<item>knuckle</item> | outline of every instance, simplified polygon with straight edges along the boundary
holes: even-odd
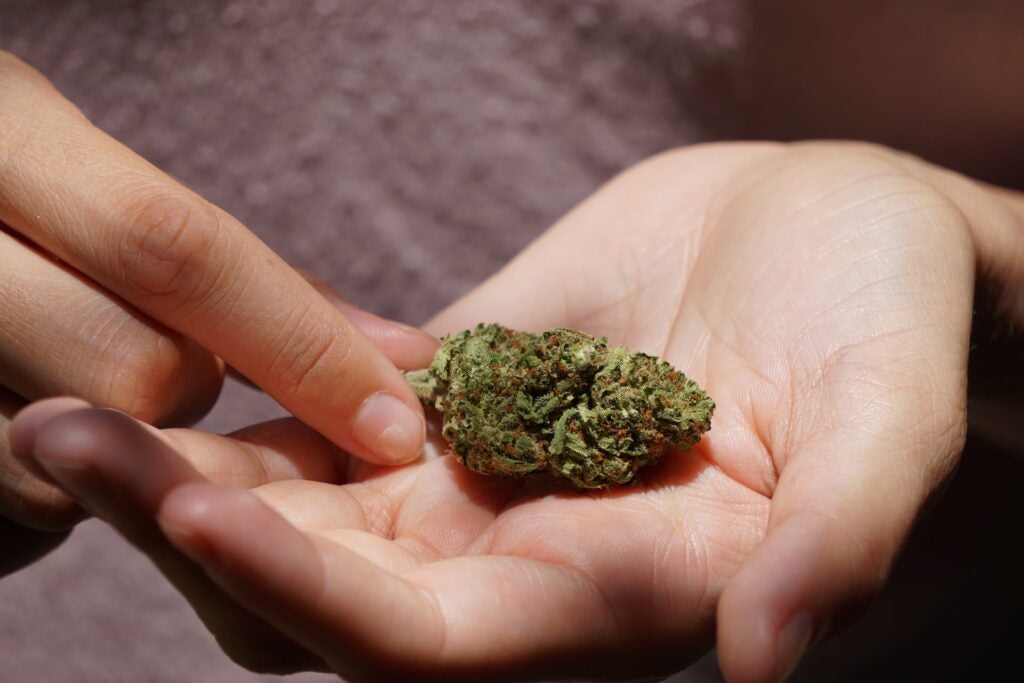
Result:
[[[211,407],[219,392],[221,378],[220,369],[209,354],[192,352],[182,343],[149,329],[120,335],[108,343],[106,352],[93,377],[92,395],[102,404],[119,409],[144,422],[159,425],[186,423],[195,418],[198,411],[204,412]]]
[[[298,320],[298,324],[285,326],[289,331],[276,346],[269,369],[269,376],[289,395],[298,400],[307,395],[316,396],[324,389],[324,384],[339,374],[337,370],[345,365],[352,348],[352,339],[350,335],[330,332],[314,322],[310,324],[313,312],[307,311]]]
[[[217,211],[203,200],[176,189],[163,188],[139,192],[127,203],[122,216],[124,225],[117,249],[117,274],[135,293],[148,298],[168,298],[180,306],[200,304],[209,293],[211,282],[217,275],[208,265],[219,261],[213,253],[218,248],[221,224]]]
[[[133,340],[125,339],[120,353],[114,355],[118,360],[112,371],[107,391],[109,405],[119,409],[147,423],[159,423],[172,409],[173,394],[172,387],[184,371],[182,359],[172,346],[161,339],[155,344],[149,339],[145,345],[134,345]]]
[[[82,393],[83,397],[97,404],[124,411],[139,419],[149,422],[159,417],[165,411],[159,389],[165,386],[174,370],[174,359],[162,350],[163,345],[155,342],[144,333],[138,332],[125,333],[118,331],[111,339],[96,339],[95,344],[100,347],[85,389]]]

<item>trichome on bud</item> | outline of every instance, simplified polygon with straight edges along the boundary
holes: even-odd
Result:
[[[422,403],[437,409],[444,419],[442,432],[458,459],[471,470],[484,474],[519,476],[545,471],[564,478],[582,490],[632,483],[641,467],[658,462],[669,450],[686,450],[694,446],[709,428],[714,402],[694,381],[655,356],[632,352],[623,346],[608,347],[606,338],[595,338],[572,329],[553,329],[537,334],[514,331],[495,324],[479,325],[474,332],[466,331],[445,339],[429,368],[406,374]]]

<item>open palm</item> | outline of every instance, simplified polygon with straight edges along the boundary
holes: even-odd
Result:
[[[45,402],[28,409],[15,424],[21,454],[147,552],[187,596],[230,654],[247,666],[270,671],[322,666],[352,679],[509,679],[654,676],[680,669],[711,646],[717,625],[724,669],[733,680],[771,680],[785,675],[808,644],[879,587],[921,507],[954,467],[963,440],[967,355],[978,222],[995,235],[1014,218],[1000,200],[967,182],[882,150],[852,145],[728,145],[695,148],[651,160],[629,171],[588,200],[493,278],[439,316],[429,327],[440,335],[492,321],[528,331],[567,325],[661,356],[697,380],[717,401],[712,430],[691,453],[671,454],[632,487],[582,495],[545,478],[512,481],[478,477],[436,448],[412,465],[388,470],[350,458],[293,420],[251,428],[231,439],[184,430],[155,431],[116,413]]]

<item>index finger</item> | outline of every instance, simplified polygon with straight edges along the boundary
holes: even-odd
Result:
[[[10,55],[0,53],[0,219],[25,237],[73,266],[152,318],[198,341],[266,390],[294,414],[348,451],[376,463],[393,464],[415,459],[422,448],[425,430],[422,409],[400,373],[338,310],[244,226],[94,127],[37,72]]]

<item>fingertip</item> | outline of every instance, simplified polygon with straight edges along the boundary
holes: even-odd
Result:
[[[45,479],[50,479],[45,471],[35,460],[33,453],[43,425],[62,415],[91,407],[89,403],[81,399],[73,397],[57,397],[37,401],[25,407],[15,415],[11,423],[8,436],[12,454],[20,462],[32,473]]]
[[[97,408],[86,405],[53,416],[40,426],[33,444],[32,457],[52,475],[54,469],[67,470],[83,470],[95,465],[98,459],[111,453],[117,454],[123,451],[127,440],[137,440],[141,430],[133,418],[119,411],[106,408]]]
[[[40,431],[34,446],[33,456],[58,484],[94,513],[114,524],[125,533],[150,534],[153,515],[166,495],[175,488],[201,477],[152,428],[119,411],[105,408],[86,408],[62,414],[48,421]]]
[[[770,683],[786,680],[796,667],[810,643],[813,626],[810,609],[814,588],[813,574],[818,568],[814,556],[813,545],[818,535],[798,518],[790,518],[769,532],[765,540],[756,548],[740,571],[727,586],[719,605],[718,634],[719,662],[724,675],[732,683]]]
[[[811,646],[841,626],[881,587],[884,575],[871,556],[864,556],[855,544],[843,539],[831,519],[817,514],[797,513],[778,524],[754,551],[725,589],[718,610],[718,647],[721,670],[730,683],[767,683],[787,680]]]
[[[75,499],[76,503],[94,515],[109,518],[110,514],[108,497],[112,494],[104,474],[110,461],[116,461],[123,450],[120,443],[125,432],[134,421],[129,416],[114,410],[87,406],[66,411],[51,417],[39,426],[31,451],[31,459],[47,480]]]
[[[352,429],[352,436],[367,454],[367,459],[379,464],[390,466],[407,464],[421,457],[426,440],[426,422],[421,408],[414,409],[404,401],[390,394],[382,392],[373,395],[366,399],[357,411]]]
[[[718,647],[720,668],[725,678],[731,683],[778,683],[788,680],[800,663],[813,641],[815,632],[814,620],[809,611],[803,610],[787,617],[780,617],[769,612],[752,612],[750,607],[740,620],[723,618],[719,625]]]
[[[757,606],[757,588],[752,591],[744,577],[737,575],[728,586],[719,604],[717,645],[719,665],[725,679],[731,683],[768,683],[775,680],[774,674],[776,670],[774,642],[778,628],[772,615]]]
[[[25,527],[46,532],[65,531],[88,517],[88,513],[71,497],[60,486],[33,455],[37,439],[50,421],[64,414],[89,407],[88,403],[80,399],[68,397],[58,397],[35,402],[25,407],[12,418],[8,433],[8,442],[13,459],[6,476],[19,479],[17,485],[6,492],[0,505],[5,515]]]

